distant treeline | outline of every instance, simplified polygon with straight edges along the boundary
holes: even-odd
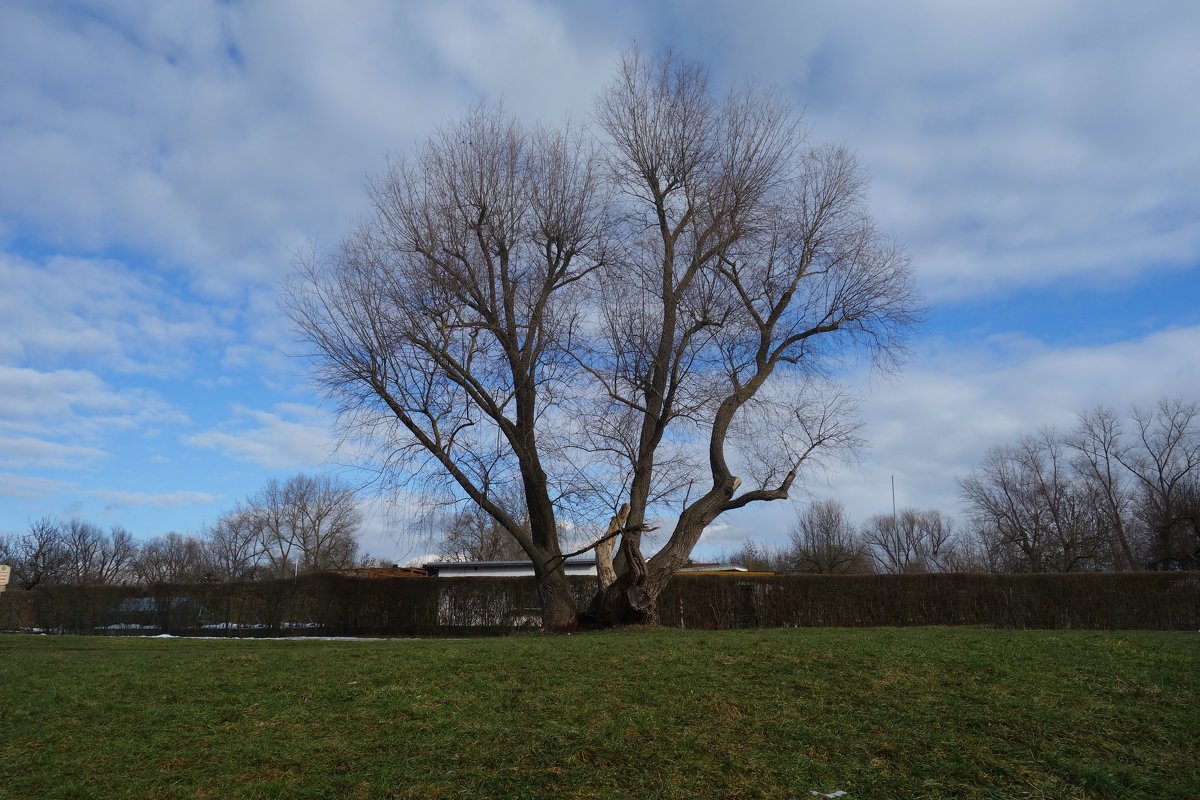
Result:
[[[198,534],[171,533],[140,542],[125,527],[113,526],[109,531],[82,519],[59,520],[48,517],[32,522],[25,533],[0,535],[0,562],[12,566],[12,586],[28,590],[61,586],[96,586],[253,580],[359,565],[357,533],[362,520],[353,490],[332,476],[298,474],[282,482],[272,479],[260,490],[221,515],[216,522]]]
[[[966,524],[960,527],[938,510],[909,509],[872,516],[857,528],[837,501],[815,501],[801,511],[784,546],[774,547],[750,540],[737,552],[722,554],[725,560],[755,568],[785,572],[856,573],[984,572],[993,573],[1033,573],[1200,569],[1200,404],[1164,399],[1151,408],[1133,408],[1126,418],[1102,406],[1079,414],[1076,426],[1066,434],[1050,428],[988,451],[981,466],[958,482],[967,512]]]

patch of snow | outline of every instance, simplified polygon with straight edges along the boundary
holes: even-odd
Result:
[[[172,638],[219,642],[238,641],[254,642],[261,641],[360,641],[422,641],[421,637],[372,637],[332,636],[294,636],[272,637],[247,637],[233,636],[229,637],[213,636],[183,636],[167,634],[141,636],[137,638]],[[443,639],[440,641],[465,641],[460,639]]]

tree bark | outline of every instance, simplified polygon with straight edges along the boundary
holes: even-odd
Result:
[[[588,610],[588,617],[591,622],[599,627],[606,627],[630,625],[654,625],[658,624],[657,601],[657,591],[652,596],[644,590],[644,576],[639,582],[631,572],[624,572],[617,576],[615,581],[596,594]]]
[[[561,563],[552,570],[538,576],[538,589],[542,612],[543,630],[554,633],[570,633],[578,627],[579,617],[571,588]]]
[[[595,547],[597,566],[598,589],[603,593],[616,579],[612,554],[617,533],[624,527],[631,507],[626,502],[611,519],[607,529],[601,541]]]

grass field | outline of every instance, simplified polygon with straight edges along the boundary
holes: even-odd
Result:
[[[279,641],[0,636],[0,798],[379,797],[811,798],[810,791],[845,791],[849,800],[901,798],[1200,798],[1200,637],[1194,633],[1020,631],[927,628],[766,630],[717,632],[643,631],[465,640]]]

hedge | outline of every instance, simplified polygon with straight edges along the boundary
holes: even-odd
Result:
[[[672,580],[658,601],[662,625],[689,628],[945,625],[985,625],[1010,628],[1200,629],[1200,573],[1152,572],[1019,575],[939,574],[913,575],[781,575],[777,576],[681,575]],[[536,587],[532,578],[364,578],[333,574],[316,574],[293,579],[243,583],[106,587],[61,587],[0,593],[0,629],[85,634],[162,634],[221,636],[410,636],[508,633],[540,624]],[[586,608],[595,590],[594,578],[576,577],[570,579],[580,608]]]
[[[665,625],[693,628],[942,625],[985,625],[1007,628],[1200,629],[1200,573],[1142,573],[835,575],[787,575],[739,578],[713,575],[677,575],[659,599],[660,621]]]

